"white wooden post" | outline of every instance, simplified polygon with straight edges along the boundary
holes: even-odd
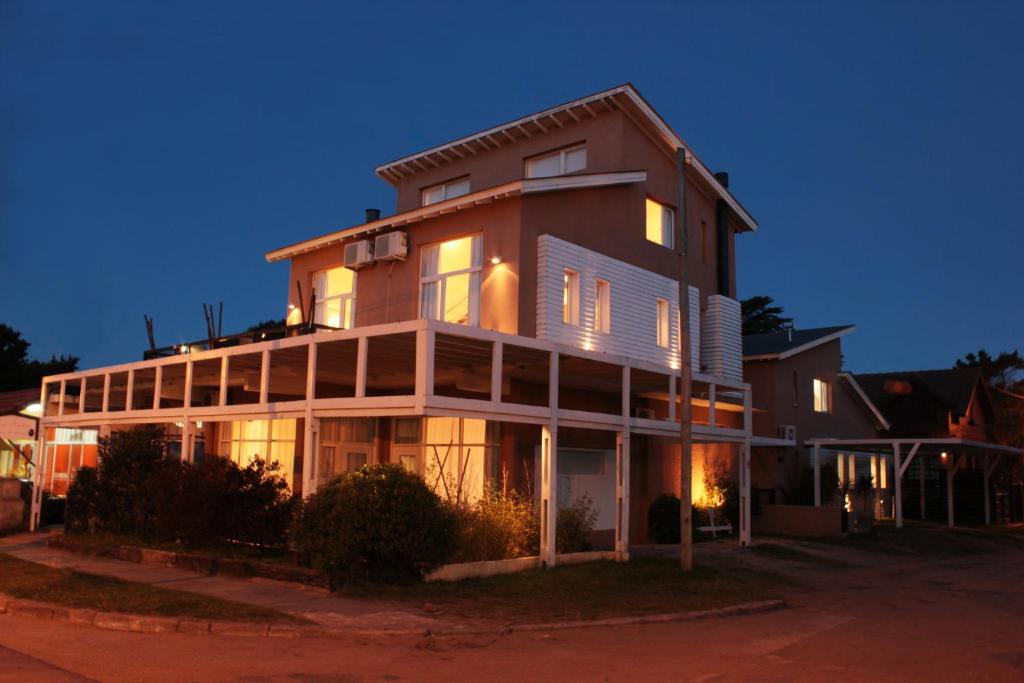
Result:
[[[422,413],[425,407],[426,398],[434,394],[434,365],[435,331],[425,328],[416,331],[416,357],[415,380],[415,401],[417,413]]]
[[[747,436],[740,447],[740,527],[739,540],[742,548],[750,545],[751,539],[751,437]]]
[[[109,409],[109,395],[111,379],[110,373],[105,373],[104,380],[101,412],[106,413]]]
[[[673,423],[676,420],[677,398],[677,376],[673,374],[668,377],[669,384],[668,420]]]
[[[615,550],[618,561],[628,560],[629,542],[629,471],[631,447],[630,403],[631,389],[630,368],[628,364],[622,368],[622,414],[623,428],[618,432],[616,442],[616,466],[615,470],[616,484]]]
[[[549,423],[542,428],[541,451],[541,561],[544,566],[555,567],[556,559],[557,478],[557,435],[559,358],[557,350],[549,353],[549,404],[550,414]]]
[[[955,525],[954,496],[954,488],[953,486],[955,475],[961,467],[964,456],[950,453],[951,461],[947,469],[947,498],[948,526],[952,529]]]
[[[893,442],[894,460],[894,488],[895,504],[894,502],[896,525],[897,528],[902,528],[902,517],[903,513],[902,502],[902,483],[903,471],[900,442]]]
[[[135,370],[131,368],[128,372],[126,387],[125,410],[129,411],[133,410],[133,400],[134,386]]]
[[[315,391],[317,356],[317,344],[311,342],[308,347],[306,385],[305,390],[306,407],[304,423],[303,449],[302,486],[302,498],[307,498],[315,492],[317,475],[316,470],[317,450],[316,437],[319,425],[319,420],[313,417],[312,405],[315,398]]]
[[[190,359],[186,361],[184,386],[183,401],[183,407],[187,408],[191,407],[191,396],[193,380],[193,363]]]
[[[193,424],[190,418],[186,415],[182,423],[181,434],[181,447],[180,460],[183,462],[193,462],[193,457],[192,439],[193,437]]]
[[[46,442],[46,428],[38,421],[37,450],[35,456],[35,465],[33,473],[33,484],[29,522],[29,531],[36,531],[40,525],[42,496],[45,480],[45,476],[48,463],[48,456]],[[63,389],[63,381],[61,384]]]
[[[223,406],[227,405],[228,378],[230,357],[226,355],[221,358],[221,369],[219,386],[218,403],[219,406]]]
[[[260,380],[259,403],[265,405],[268,401],[270,378],[270,351],[265,349],[261,353],[261,367]]]
[[[984,467],[984,484],[985,506],[985,525],[991,524],[991,508],[990,481],[991,477],[1002,458],[1002,454],[997,455],[994,459],[986,453]]]
[[[157,410],[160,406],[160,397],[162,385],[162,374],[163,366],[159,365],[155,367],[154,391],[152,408]]]
[[[708,416],[709,426],[713,428],[716,426],[717,419],[716,412],[717,388],[716,383],[710,383],[708,396],[709,404]]]
[[[366,393],[367,364],[368,338],[364,336],[358,338],[357,347],[357,357],[355,387],[355,396],[358,398],[365,397]]]
[[[820,459],[820,443],[816,440],[813,444],[813,462],[814,484],[814,503],[815,507],[821,507],[821,482]]]
[[[66,380],[61,380],[60,385],[58,407],[58,415],[63,416],[65,412],[66,383]]]
[[[918,460],[919,487],[920,501],[919,505],[920,509],[920,518],[923,522],[926,518],[926,493],[925,470],[925,462],[923,457]]]
[[[492,347],[491,384],[490,400],[495,403],[500,403],[502,392],[503,358],[503,343],[500,341],[494,341]]]

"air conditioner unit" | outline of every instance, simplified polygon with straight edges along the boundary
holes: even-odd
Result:
[[[637,418],[644,419],[656,419],[656,414],[655,410],[649,408],[637,407],[633,407],[633,416]]]
[[[345,245],[343,264],[346,268],[357,269],[372,264],[374,260],[373,253],[369,240],[360,240]]]
[[[788,425],[784,424],[778,426],[778,437],[785,440],[795,442],[797,437],[796,430],[796,425]]]
[[[392,260],[404,260],[407,255],[407,234],[402,231],[394,231],[376,236],[374,247],[374,255],[376,259],[381,261]]]

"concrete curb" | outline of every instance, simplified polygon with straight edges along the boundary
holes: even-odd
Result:
[[[771,600],[739,604],[715,609],[639,616],[529,624],[514,624],[500,628],[478,629],[329,629],[317,624],[301,624],[213,621],[145,616],[67,607],[41,602],[19,599],[0,593],[0,615],[27,616],[108,630],[152,634],[171,633],[291,638],[306,637],[320,637],[337,638],[357,636],[442,636],[493,635],[516,632],[527,632],[660,623],[738,616],[776,611],[788,606],[783,600]]]

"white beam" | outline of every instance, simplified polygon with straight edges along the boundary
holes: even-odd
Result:
[[[711,383],[708,385],[709,395],[709,400],[708,419],[710,427],[715,427],[717,423],[716,412],[717,388],[715,383]]]
[[[306,384],[305,388],[306,408],[304,419],[303,442],[302,491],[303,498],[307,498],[316,491],[316,468],[317,452],[316,437],[318,430],[318,420],[314,417],[312,407],[315,396],[317,357],[317,346],[315,342],[308,345]]]
[[[499,403],[501,399],[503,376],[503,342],[495,341],[492,345],[491,380],[490,388],[491,392],[490,400],[495,403]]]
[[[668,376],[669,390],[668,415],[668,419],[670,422],[674,422],[676,418],[677,390],[677,375],[674,373]]]
[[[35,464],[33,472],[33,484],[29,523],[29,531],[36,531],[39,527],[41,515],[42,495],[45,483],[44,479],[48,464],[48,456],[46,442],[46,429],[39,427],[36,445],[37,450],[34,458]]]
[[[947,470],[947,503],[948,525],[951,529],[955,526],[954,483],[955,475],[959,470],[964,456],[954,453],[950,453],[951,462]]]
[[[751,440],[748,436],[740,446],[740,461],[739,465],[740,487],[740,523],[739,540],[741,547],[748,547],[751,542],[751,465],[750,458]]]
[[[160,409],[160,396],[162,388],[162,374],[163,366],[158,364],[155,368],[155,373],[154,390],[152,408],[156,410]]]
[[[261,353],[261,367],[260,378],[259,401],[261,405],[268,403],[270,376],[270,353],[269,349],[264,349]]]
[[[125,411],[129,411],[133,410],[134,377],[135,373],[134,369],[129,369],[127,377],[126,390]]]
[[[218,406],[227,406],[228,375],[229,369],[230,356],[223,356],[221,359],[220,378],[219,383]]]
[[[901,478],[905,473],[907,469],[913,461],[919,450],[922,444],[920,441],[914,443],[906,459],[901,466],[898,473]]]
[[[622,368],[621,391],[621,408],[623,427],[616,435],[616,467],[615,471],[616,483],[615,540],[616,557],[620,561],[628,560],[629,554],[630,459],[631,449],[630,418],[631,400],[631,371],[628,364]]]
[[[355,385],[355,397],[361,398],[366,396],[367,362],[368,342],[367,337],[359,337],[357,344],[357,359]]]
[[[434,389],[435,331],[425,328],[417,331],[416,338],[415,390],[417,405],[421,408],[425,405],[426,397],[433,395]]]
[[[905,469],[902,464],[901,450],[901,446],[898,441],[894,441],[893,444],[895,481],[894,480],[895,510],[896,528],[902,528],[902,518],[903,514],[902,499],[902,480]]]
[[[101,412],[106,413],[109,409],[109,397],[111,378],[110,372],[104,374],[104,381],[102,395],[102,399]]]
[[[557,478],[557,454],[559,355],[556,350],[549,353],[549,422],[542,427],[541,450],[541,561],[544,566],[553,567],[556,561]]]
[[[816,440],[813,444],[813,456],[814,490],[814,503],[815,507],[820,507],[822,502],[821,499],[821,479],[820,456],[820,445]]]
[[[920,518],[923,522],[926,518],[926,492],[925,469],[925,462],[923,458],[918,460],[919,466],[919,488],[920,500],[919,504],[920,510]]]

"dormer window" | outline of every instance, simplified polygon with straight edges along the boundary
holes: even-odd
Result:
[[[576,146],[545,154],[526,160],[526,178],[533,178],[550,177],[564,175],[585,169],[587,165],[587,151],[584,145]]]
[[[470,192],[470,182],[468,176],[427,188],[422,191],[422,206],[426,206],[450,199],[465,195]]]

